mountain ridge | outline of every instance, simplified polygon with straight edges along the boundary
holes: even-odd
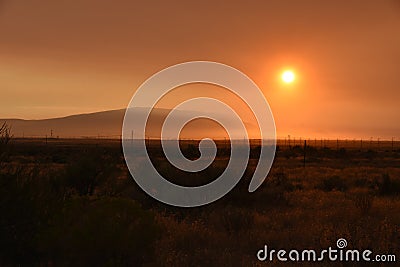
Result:
[[[62,117],[41,119],[0,119],[0,123],[6,122],[11,126],[12,134],[16,137],[57,137],[64,138],[87,137],[104,137],[117,138],[121,137],[123,120],[126,109],[117,109],[111,110],[70,115]],[[227,137],[225,130],[218,124],[209,120],[201,119],[189,127],[185,127],[181,133],[181,138],[202,138],[206,137],[217,138],[223,138]],[[154,108],[151,112],[146,130],[146,136],[156,138],[160,138],[162,124],[168,114],[172,110],[164,108]],[[177,110],[177,116],[194,117],[196,111],[191,111]],[[143,107],[135,107],[133,111],[138,113],[147,112],[149,108]],[[252,128],[252,124],[244,122],[246,126]]]

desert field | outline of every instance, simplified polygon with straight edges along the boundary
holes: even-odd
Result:
[[[368,249],[380,254],[396,254],[400,245],[400,148],[399,142],[365,141],[362,147],[359,140],[307,140],[306,147],[303,140],[279,140],[275,159],[272,169],[263,185],[252,194],[247,191],[249,180],[258,161],[259,141],[252,140],[250,158],[246,172],[236,187],[220,200],[200,208],[178,208],[165,205],[151,198],[139,188],[130,176],[124,161],[120,140],[92,139],[13,139],[1,145],[0,195],[0,266],[241,266],[292,265],[284,262],[260,262],[255,254],[266,245],[276,249],[321,249],[336,245],[338,238],[346,238],[349,248]],[[159,140],[148,140],[148,150],[157,169],[169,180],[178,184],[194,186],[210,182],[222,173],[229,159],[229,143],[217,140],[218,154],[212,165],[202,172],[191,174],[181,172],[168,163],[163,155]],[[186,140],[181,142],[182,151],[187,158],[198,158],[197,141]],[[323,266],[364,266],[358,262],[343,263],[324,261]],[[303,266],[316,264],[302,261]]]

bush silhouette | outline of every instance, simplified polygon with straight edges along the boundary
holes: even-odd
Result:
[[[340,191],[346,191],[348,187],[344,179],[336,175],[325,178],[325,179],[322,180],[321,184],[317,187],[320,187],[318,188],[324,191],[331,191],[335,190]]]
[[[377,181],[378,190],[379,194],[385,196],[396,195],[400,194],[400,181],[391,179],[391,177],[387,174],[383,174],[382,177],[383,178],[379,181]]]
[[[82,197],[66,202],[62,210],[55,218],[53,224],[44,235],[41,246],[43,252],[48,253],[47,257],[57,266],[61,265],[76,266],[137,266],[148,260],[152,253],[152,246],[158,234],[158,229],[151,214],[142,210],[134,201],[126,199],[108,198],[92,200],[86,197]]]
[[[0,127],[0,164],[3,162],[8,160],[9,152],[9,143],[11,139],[11,130],[9,126],[4,122]]]
[[[78,194],[82,196],[87,195],[93,195],[97,187],[99,186],[109,177],[115,172],[117,167],[115,163],[115,159],[109,158],[105,152],[99,149],[92,149],[81,152],[80,157],[72,159],[74,160],[68,164],[66,168],[66,184],[75,190]]]
[[[40,175],[40,171],[36,168],[26,168],[20,167],[16,169],[2,169],[0,173],[0,244],[0,266],[9,264],[14,264],[31,266],[40,261],[40,254],[37,248],[40,238],[40,234],[49,224],[54,214],[60,209],[63,198],[63,193],[60,187],[54,182],[55,178]]]

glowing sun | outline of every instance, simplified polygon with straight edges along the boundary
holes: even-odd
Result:
[[[295,76],[294,72],[290,70],[287,70],[283,72],[281,77],[283,82],[287,83],[291,83],[295,80]]]

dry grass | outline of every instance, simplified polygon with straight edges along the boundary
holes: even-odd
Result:
[[[317,249],[335,246],[337,238],[346,238],[351,248],[370,249],[377,253],[396,253],[400,244],[400,151],[382,151],[376,152],[352,150],[344,151],[334,151],[327,149],[316,149],[311,152],[304,168],[300,148],[278,151],[273,167],[265,183],[255,192],[251,194],[247,192],[249,179],[257,163],[255,158],[251,159],[245,176],[234,190],[216,202],[200,208],[188,209],[175,208],[159,203],[142,192],[128,176],[119,147],[116,143],[98,144],[89,143],[85,144],[61,143],[52,146],[31,142],[27,144],[15,142],[9,161],[3,167],[0,173],[6,174],[12,166],[34,166],[39,169],[38,178],[43,180],[42,176],[51,173],[53,178],[49,179],[63,195],[60,201],[76,199],[79,191],[74,183],[69,183],[71,172],[65,171],[75,166],[74,160],[85,151],[86,161],[92,159],[102,164],[95,165],[105,176],[95,182],[89,198],[132,199],[155,218],[154,222],[160,230],[155,243],[147,244],[150,251],[146,251],[147,258],[141,258],[141,264],[147,266],[265,266],[256,259],[256,252],[266,244],[277,249]],[[210,169],[202,174],[204,177],[195,176],[206,181],[217,175],[226,164],[226,157],[220,157]],[[163,163],[164,159],[160,157],[158,167],[170,175],[169,179],[183,182],[187,177]],[[99,150],[108,157],[99,162]],[[113,172],[108,172],[108,164],[114,165]],[[35,194],[43,191],[33,191],[29,194],[35,199]],[[36,265],[47,262],[41,258]],[[17,210],[25,207],[12,207]],[[64,232],[60,230],[60,239]],[[26,249],[21,242],[21,249]],[[275,261],[274,266],[281,264]],[[30,249],[36,248],[31,244]]]

